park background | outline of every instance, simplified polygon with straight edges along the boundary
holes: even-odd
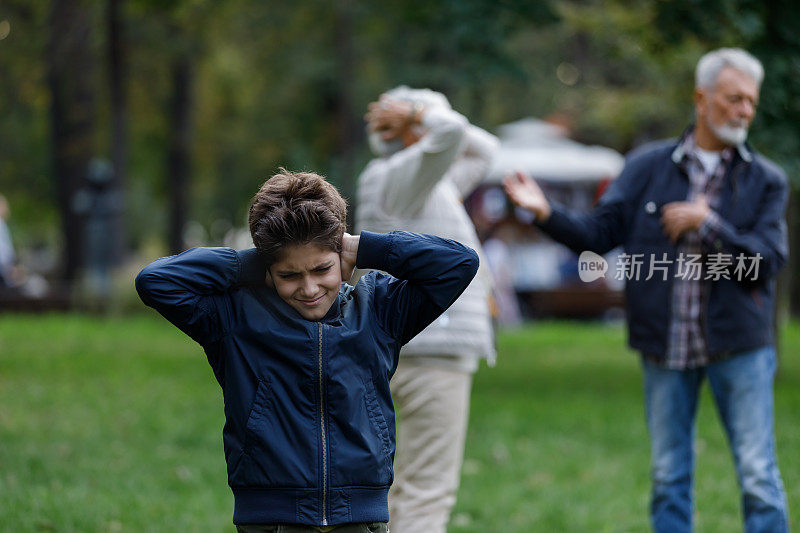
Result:
[[[181,530],[228,531],[232,506],[221,453],[222,400],[200,350],[137,302],[131,278],[145,262],[193,244],[219,245],[230,229],[245,226],[246,205],[257,187],[280,166],[322,172],[352,200],[357,174],[369,159],[362,119],[367,103],[397,84],[433,88],[447,95],[454,108],[485,129],[526,117],[546,117],[568,127],[573,139],[626,152],[646,141],[677,135],[692,119],[693,68],[702,53],[720,46],[743,46],[764,61],[766,76],[750,139],[755,148],[782,165],[794,187],[788,213],[793,256],[781,279],[781,366],[775,390],[779,454],[794,524],[800,523],[800,391],[800,332],[790,316],[800,309],[800,284],[796,278],[800,134],[800,21],[794,1],[688,0],[633,1],[411,0],[362,1],[150,0],[4,0],[0,5],[0,191],[11,203],[10,229],[22,264],[68,300],[71,312],[42,315],[0,313],[0,530],[103,531]],[[476,379],[463,480],[452,531],[647,531],[647,444],[637,359],[624,348],[624,331],[618,324],[546,322],[499,333],[499,366],[481,370]],[[698,522],[700,531],[731,531],[740,528],[735,478],[724,439],[707,395],[701,410],[698,445]],[[90,162],[108,160],[109,215],[104,231],[113,238],[108,252],[115,268],[110,297],[98,306],[86,297],[88,215],[75,200],[92,187]]]

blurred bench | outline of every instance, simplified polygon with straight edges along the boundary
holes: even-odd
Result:
[[[611,290],[605,287],[597,287],[585,284],[581,286],[547,290],[518,292],[521,302],[530,316],[536,318],[546,317],[569,318],[595,318],[608,317],[609,313],[622,318],[624,311],[624,295],[622,291]]]
[[[0,288],[0,312],[29,312],[66,311],[72,309],[72,302],[68,291],[64,288],[50,287],[47,292],[39,297],[33,297],[15,289]]]

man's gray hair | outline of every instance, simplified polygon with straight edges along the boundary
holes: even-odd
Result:
[[[715,84],[719,74],[723,68],[730,67],[749,75],[754,79],[760,88],[764,76],[764,70],[760,61],[745,50],[738,48],[721,48],[707,53],[699,60],[695,72],[695,88],[712,88]]]
[[[452,109],[447,99],[443,94],[427,89],[412,89],[405,85],[401,85],[383,94],[388,98],[408,102],[414,104],[420,104],[427,108],[440,107],[438,108]]]

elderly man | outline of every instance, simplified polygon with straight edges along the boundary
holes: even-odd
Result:
[[[788,530],[786,499],[776,459],[773,423],[773,380],[776,364],[773,334],[774,277],[786,261],[788,251],[784,214],[788,193],[785,173],[744,143],[757,106],[763,71],[760,61],[741,49],[720,49],[704,55],[697,65],[694,98],[696,121],[681,138],[645,146],[630,155],[622,172],[590,214],[577,214],[548,202],[536,183],[521,174],[506,179],[506,191],[516,204],[533,212],[540,228],[575,251],[588,250],[601,254],[622,244],[627,271],[626,296],[630,346],[642,354],[647,421],[651,439],[652,483],[651,518],[654,531],[676,533],[692,530],[693,426],[701,383],[707,378],[732,450],[742,497],[745,526],[748,532],[782,532]]]
[[[485,272],[480,273],[459,299],[443,315],[403,348],[399,365],[391,383],[393,397],[400,414],[394,484],[389,498],[391,526],[394,533],[444,532],[456,499],[468,417],[469,397],[473,374],[481,357],[493,362],[494,350],[488,300],[488,284]],[[403,86],[383,94],[378,101],[370,104],[366,118],[371,148],[377,157],[369,163],[359,178],[356,226],[358,230],[387,231],[399,229],[433,234],[458,241],[476,249],[480,248],[474,228],[461,201],[487,173],[497,142],[493,136],[469,123],[463,116],[452,110],[444,95],[428,90],[411,89]]]

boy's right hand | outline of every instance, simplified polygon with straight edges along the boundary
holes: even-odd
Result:
[[[356,264],[357,255],[360,236],[344,233],[342,240],[342,249],[340,257],[342,281],[348,281],[351,277],[355,268]]]

